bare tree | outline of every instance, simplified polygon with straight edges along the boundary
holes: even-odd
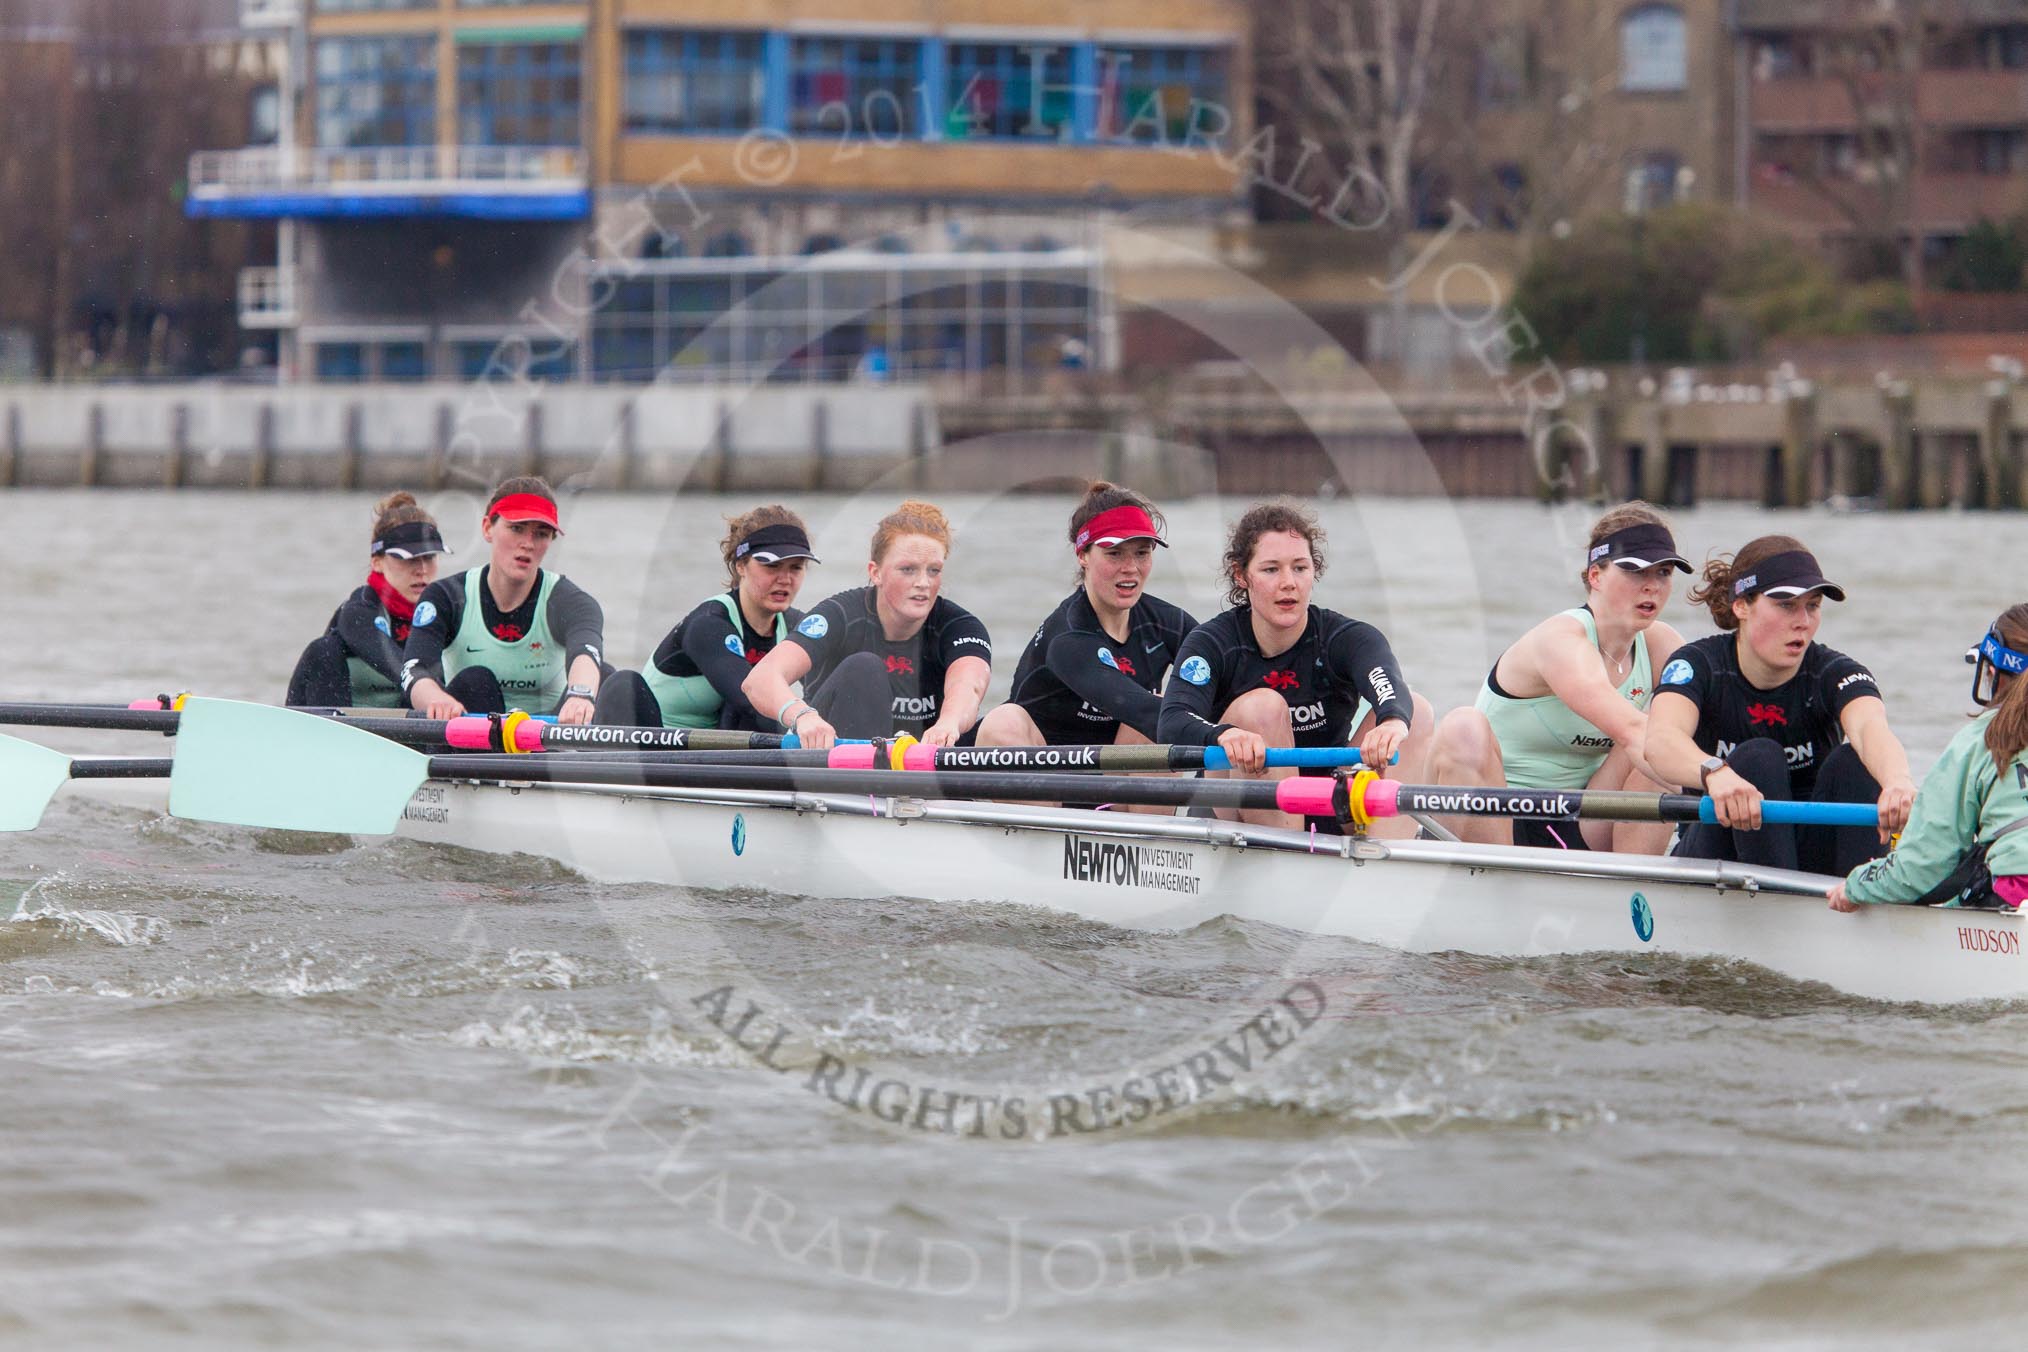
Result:
[[[1256,62],[1262,98],[1277,123],[1293,131],[1304,145],[1277,148],[1283,167],[1325,182],[1329,192],[1314,205],[1396,241],[1414,226],[1414,176],[1431,100],[1444,78],[1443,64],[1451,49],[1444,37],[1450,16],[1446,0],[1289,0],[1260,7],[1256,32]]]

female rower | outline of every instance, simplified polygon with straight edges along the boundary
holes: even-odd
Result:
[[[1905,750],[1890,728],[1875,677],[1862,664],[1815,641],[1823,599],[1846,599],[1800,542],[1784,535],[1751,540],[1735,557],[1708,562],[1691,602],[1708,606],[1720,633],[1684,644],[1663,668],[1649,713],[1646,760],[1656,774],[1687,789],[1695,785],[1714,799],[1718,822],[1687,825],[1676,846],[1676,854],[1841,875],[1880,853],[1886,841],[1905,824],[1915,794]],[[1762,825],[1763,798],[1878,803],[1880,828]]]
[[[955,746],[974,724],[990,678],[991,647],[988,632],[981,620],[938,594],[952,536],[944,513],[928,503],[909,501],[881,520],[873,536],[867,587],[839,593],[820,603],[755,667],[742,686],[749,702],[813,749],[830,748],[839,737],[868,738],[907,733],[930,745]],[[798,698],[790,687],[802,680],[808,696]]]
[[[1069,538],[1079,564],[1079,585],[1039,627],[1019,660],[1009,698],[981,721],[977,739],[979,745],[1018,746],[1106,743],[1143,744],[1154,740],[1161,708],[1158,687],[1197,621],[1181,608],[1144,592],[1158,546],[1164,546],[1162,515],[1141,494],[1100,481],[1092,485],[1070,519]]]
[[[1355,734],[1364,763],[1393,777],[1415,778],[1423,764],[1433,716],[1427,701],[1411,694],[1385,636],[1375,626],[1311,605],[1311,589],[1323,570],[1324,533],[1310,512],[1286,500],[1249,508],[1231,532],[1223,561],[1231,608],[1199,626],[1185,639],[1159,715],[1158,741],[1223,748],[1237,774],[1260,776],[1269,747],[1342,747]],[[1260,825],[1300,825],[1280,811],[1248,811],[1241,816]],[[1415,824],[1387,822],[1388,834],[1411,834]],[[1402,765],[1386,769],[1398,751]],[[1361,703],[1371,707],[1360,720]]]
[[[1832,910],[1853,911],[1862,903],[1952,903],[1964,906],[2018,908],[2028,897],[2028,678],[2028,603],[2005,611],[1966,658],[1976,666],[1972,699],[1986,710],[1954,737],[1924,781],[1901,837],[1889,855],[1859,866],[1827,892]]]
[[[1683,639],[1659,618],[1676,572],[1694,571],[1677,550],[1667,521],[1648,504],[1635,501],[1606,512],[1591,528],[1583,573],[1587,602],[1539,623],[1504,652],[1489,672],[1474,707],[1454,710],[1443,719],[1433,739],[1430,770],[1436,783],[1555,790],[1666,790],[1644,772],[1640,760],[1655,672],[1668,664]],[[1459,818],[1444,820],[1461,838],[1479,843],[1663,853],[1672,829],[1667,825],[1588,821],[1575,828],[1541,821]]]
[[[404,655],[403,678],[410,706],[434,719],[518,709],[555,714],[562,723],[588,724],[603,672],[603,613],[596,600],[562,575],[546,572],[540,565],[560,532],[555,495],[541,478],[508,478],[492,494],[483,515],[482,533],[490,548],[490,563],[432,583],[417,606]]]
[[[404,708],[401,682],[402,651],[419,600],[436,575],[439,554],[447,552],[434,518],[407,492],[397,492],[375,506],[368,579],[335,612],[325,633],[305,649],[291,677],[285,702],[291,706]]]
[[[781,642],[804,615],[793,607],[810,563],[817,562],[802,518],[785,506],[769,504],[728,520],[729,530],[720,545],[730,587],[700,603],[663,638],[645,671],[618,670],[601,686],[597,703],[598,722],[625,725],[773,731],[774,723],[764,725],[740,687],[754,666]]]

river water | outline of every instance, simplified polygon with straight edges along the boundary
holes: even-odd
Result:
[[[990,1347],[2012,1346],[2028,1299],[2014,1284],[2028,1237],[2028,1018],[2021,1009],[1874,1006],[1727,964],[1613,957],[1516,961],[1410,955],[1225,920],[1183,933],[1130,933],[1023,909],[595,886],[555,862],[195,825],[68,791],[39,830],[1,843],[0,992],[0,1345],[27,1347],[883,1347],[919,1331],[943,1344]],[[268,700],[364,565],[365,496],[2,494],[7,699],[123,700],[169,688]],[[1334,545],[1319,601],[1384,626],[1416,686],[1443,708],[1467,700],[1501,643],[1574,600],[1585,513],[1511,503],[1323,502]],[[1839,516],[1719,507],[1680,514],[1677,535],[1694,558],[1773,529],[1800,534],[1851,593],[1822,636],[1874,665],[1920,771],[1968,708],[1962,651],[2021,587],[2012,517]],[[724,1031],[752,997],[748,1046],[790,1013],[809,1049],[896,1081],[888,1102],[947,1084],[1076,1091],[1212,1048],[1265,1009],[1300,1037],[1205,1103],[1124,1132],[1055,1131],[1033,1097],[1028,1141],[896,1125],[759,1064]],[[571,505],[553,562],[605,601],[610,654],[631,663],[713,582],[723,500],[588,496]],[[1027,633],[1069,587],[1064,498],[951,499],[960,534],[946,590],[988,620],[1000,694]],[[1219,527],[1241,503],[1181,504],[1152,590],[1210,615]],[[807,501],[822,556],[805,599],[858,582],[868,530],[893,495]],[[161,738],[50,732],[65,750],[163,754]],[[439,499],[460,564],[476,560],[471,499]],[[1706,633],[1679,593],[1668,618]]]

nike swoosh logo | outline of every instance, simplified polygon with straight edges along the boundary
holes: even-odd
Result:
[[[484,646],[478,646],[466,645],[463,650],[468,653],[479,653],[485,651]]]
[[[1162,651],[1164,644],[1158,643],[1150,645],[1146,645],[1144,651],[1147,653],[1152,654]]]

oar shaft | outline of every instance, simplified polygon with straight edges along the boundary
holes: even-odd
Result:
[[[1665,822],[1716,822],[1714,800],[1694,795],[1595,790],[1565,791],[1431,785],[1397,785],[1383,781],[1367,786],[1366,807],[1371,817],[1420,814],[1500,817],[1556,821],[1599,820]],[[1762,821],[1767,824],[1877,826],[1878,816],[1875,805],[1763,800]]]
[[[75,758],[71,760],[69,777],[73,779],[167,778],[172,772],[173,760],[169,758],[120,757],[116,758]]]
[[[936,771],[901,778],[888,771],[608,760],[601,757],[515,758],[452,755],[428,758],[430,778],[524,781],[624,786],[781,791],[886,796],[904,792],[913,797],[983,798],[1085,804],[1112,803],[1245,809],[1330,812],[1331,781],[1290,779],[1279,783],[1237,780],[1177,780],[1014,772]]]

